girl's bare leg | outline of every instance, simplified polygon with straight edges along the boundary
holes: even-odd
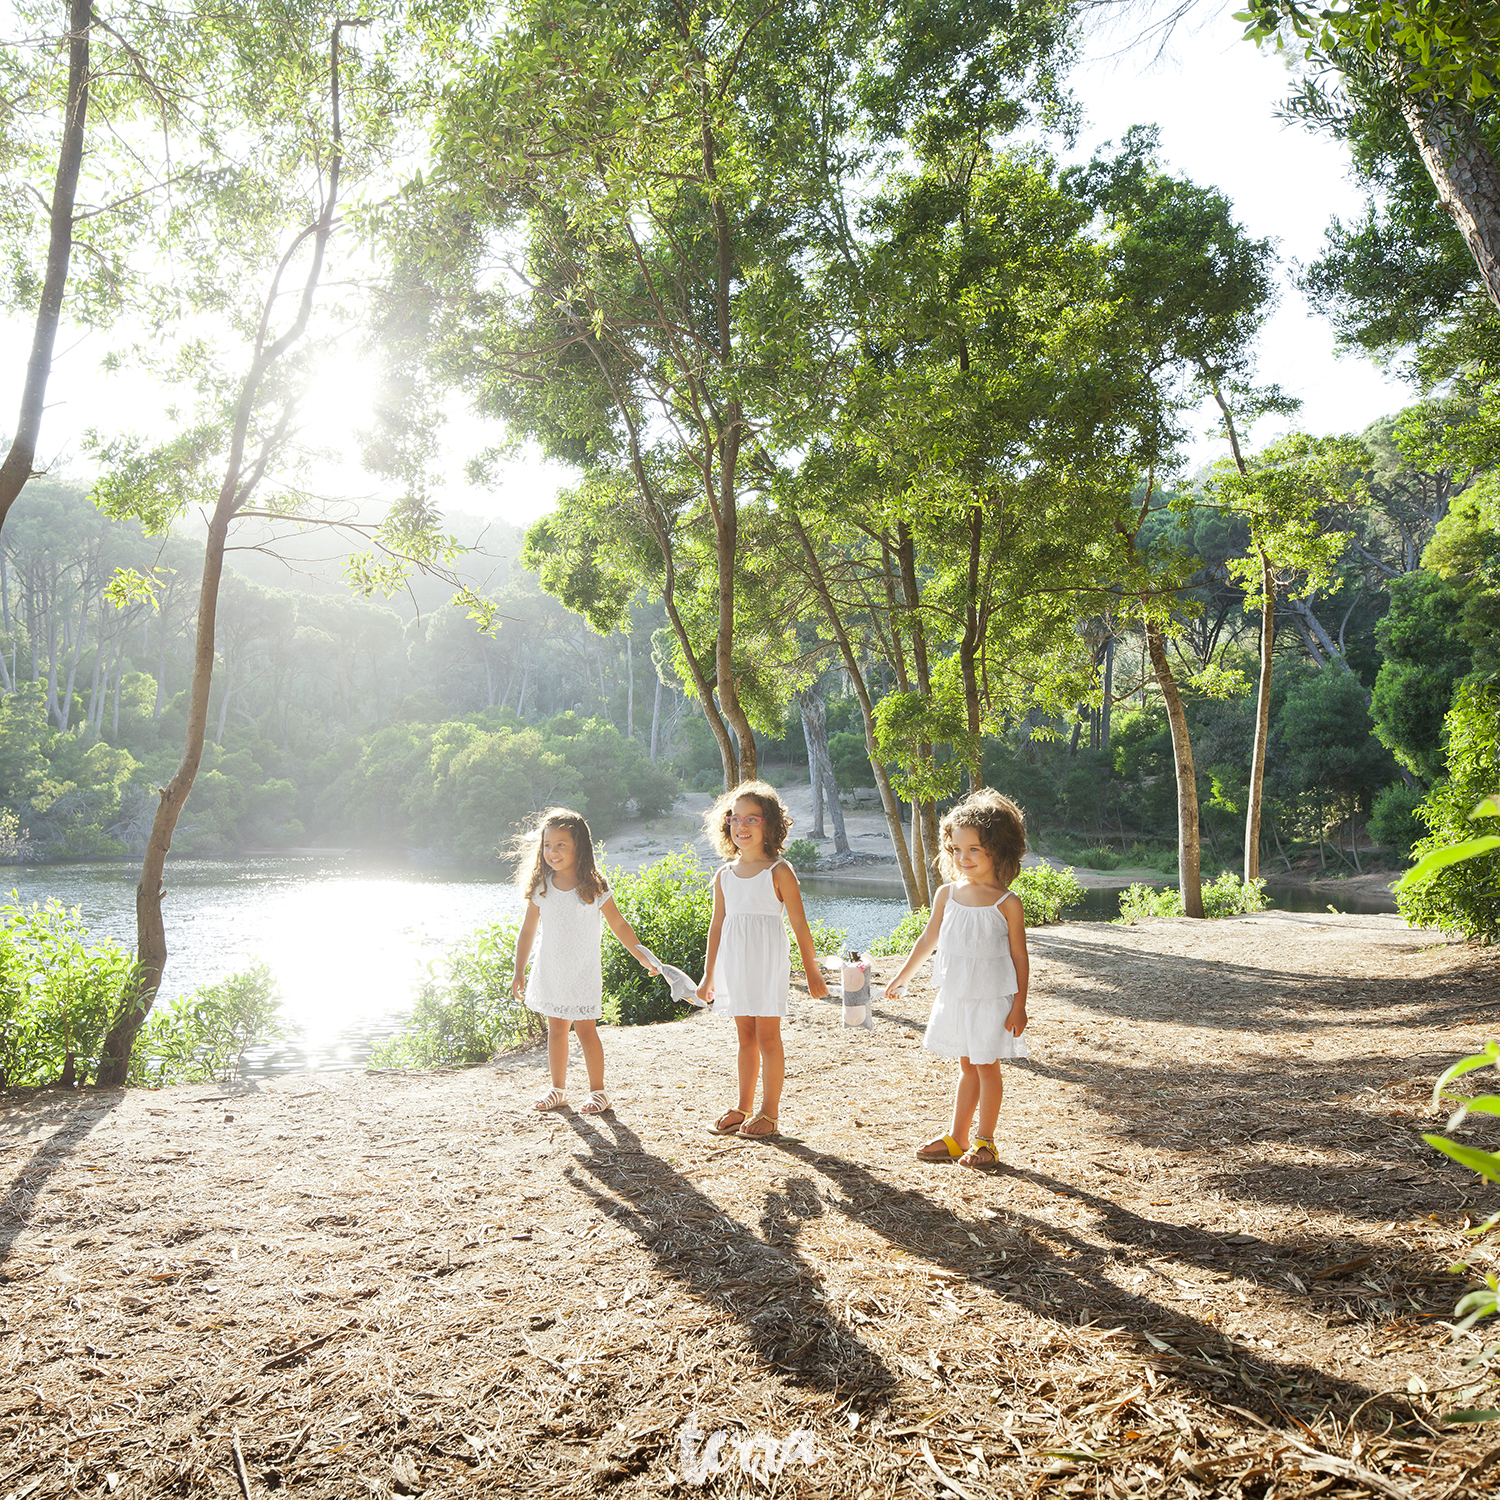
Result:
[[[980,1138],[993,1140],[1003,1099],[1003,1075],[1002,1064],[997,1061],[992,1063],[972,1065],[978,1081],[978,1111],[977,1134]]]
[[[762,1063],[762,1113],[774,1120],[778,1118],[779,1104],[784,1082],[784,1052],[779,1017],[754,1017],[756,1039]]]
[[[577,1020],[572,1024],[577,1034],[587,1073],[590,1091],[602,1091],[604,1078],[604,1050],[597,1029],[597,1023],[591,1020]]]
[[[548,1017],[548,1062],[553,1086],[558,1089],[565,1088],[568,1061],[570,1021],[560,1018]]]
[[[961,1074],[955,1091],[951,1130],[951,1137],[960,1147],[967,1148],[971,1126],[981,1098],[980,1074],[967,1057],[960,1057]]]
[[[738,1054],[737,1059],[739,1094],[737,1108],[748,1119],[754,1111],[755,1090],[760,1068],[761,1058],[757,1035],[757,1018],[737,1016],[735,1020],[738,1043]]]

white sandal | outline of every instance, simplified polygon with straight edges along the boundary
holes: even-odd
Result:
[[[550,1111],[566,1107],[567,1103],[566,1093],[560,1088],[554,1087],[546,1093],[535,1100],[533,1107],[536,1111],[541,1112]]]
[[[603,1089],[591,1091],[586,1102],[581,1108],[579,1112],[584,1115],[599,1115],[610,1111],[612,1106]]]

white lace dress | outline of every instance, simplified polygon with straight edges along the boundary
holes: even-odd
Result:
[[[950,890],[945,906],[934,962],[933,980],[938,990],[924,1038],[924,1046],[938,1055],[951,1058],[967,1057],[974,1064],[1030,1056],[1024,1038],[1010,1033],[1005,1026],[1017,989],[1017,980],[1009,946],[1009,926],[999,904],[974,907],[959,904]]]
[[[611,894],[607,891],[591,903],[584,903],[575,890],[561,891],[549,884],[541,898],[531,897],[540,914],[538,941],[530,966],[525,1001],[528,1008],[547,1017],[571,1020],[599,1020],[602,1012],[601,911]]]
[[[714,1013],[720,1015],[769,1017],[787,1015],[791,971],[789,945],[782,902],[774,889],[775,864],[749,878],[740,877],[727,865],[716,876],[722,893],[725,913],[714,971]]]

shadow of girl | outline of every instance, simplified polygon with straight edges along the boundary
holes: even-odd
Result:
[[[1099,1245],[1058,1224],[1007,1205],[1003,1213],[1010,1233],[1005,1262],[997,1261],[998,1244],[974,1244],[976,1225],[914,1191],[895,1186],[856,1163],[783,1137],[775,1146],[836,1186],[844,1197],[832,1206],[902,1252],[964,1277],[972,1288],[1064,1327],[1076,1327],[1082,1312],[1157,1340],[1172,1375],[1216,1403],[1232,1402],[1268,1417],[1287,1418],[1287,1405],[1346,1412],[1377,1399],[1379,1392],[1303,1362],[1276,1364],[1184,1310],[1118,1287],[1104,1272],[1129,1251]],[[1194,1227],[1146,1219],[1114,1202],[1038,1172],[1012,1169],[1007,1175],[1083,1202],[1102,1218],[1106,1234],[1119,1247],[1138,1246],[1142,1259],[1169,1256],[1200,1271],[1199,1255],[1222,1247],[1218,1239]],[[1044,1240],[1062,1244],[1061,1256],[1045,1250]]]
[[[801,1385],[844,1397],[858,1391],[861,1404],[894,1387],[895,1377],[879,1357],[850,1330],[826,1312],[821,1277],[794,1249],[798,1233],[806,1217],[799,1201],[773,1194],[761,1218],[764,1239],[739,1222],[662,1159],[648,1151],[635,1133],[615,1117],[564,1117],[586,1148],[565,1175],[596,1208],[633,1233],[655,1261],[661,1273],[742,1324],[749,1347],[770,1367]]]

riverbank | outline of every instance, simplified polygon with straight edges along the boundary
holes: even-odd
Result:
[[[910,1147],[942,1124],[954,1073],[918,1042],[932,992],[921,982],[868,1033],[842,1029],[838,1008],[797,993],[786,1028],[789,1074],[779,1143],[714,1138],[702,1127],[732,1090],[729,1027],[714,1017],[605,1033],[614,1115],[534,1114],[546,1058],[531,1050],[461,1074],[303,1075],[246,1088],[9,1097],[0,1120],[0,1270],[5,1288],[0,1494],[235,1495],[286,1487],[306,1496],[682,1494],[684,1423],[751,1457],[714,1492],[752,1494],[775,1439],[781,1496],[1187,1493],[1236,1481],[1292,1496],[1333,1475],[1424,1498],[1456,1489],[1486,1443],[1437,1419],[1466,1381],[1443,1326],[1461,1286],[1448,1267],[1474,1250],[1462,1229],[1496,1206],[1493,1190],[1422,1144],[1432,1077],[1486,1037],[1500,955],[1407,929],[1395,919],[1267,913],[1215,923],[1067,924],[1033,933],[1032,1062],[1008,1070],[999,1175],[920,1165]]]

